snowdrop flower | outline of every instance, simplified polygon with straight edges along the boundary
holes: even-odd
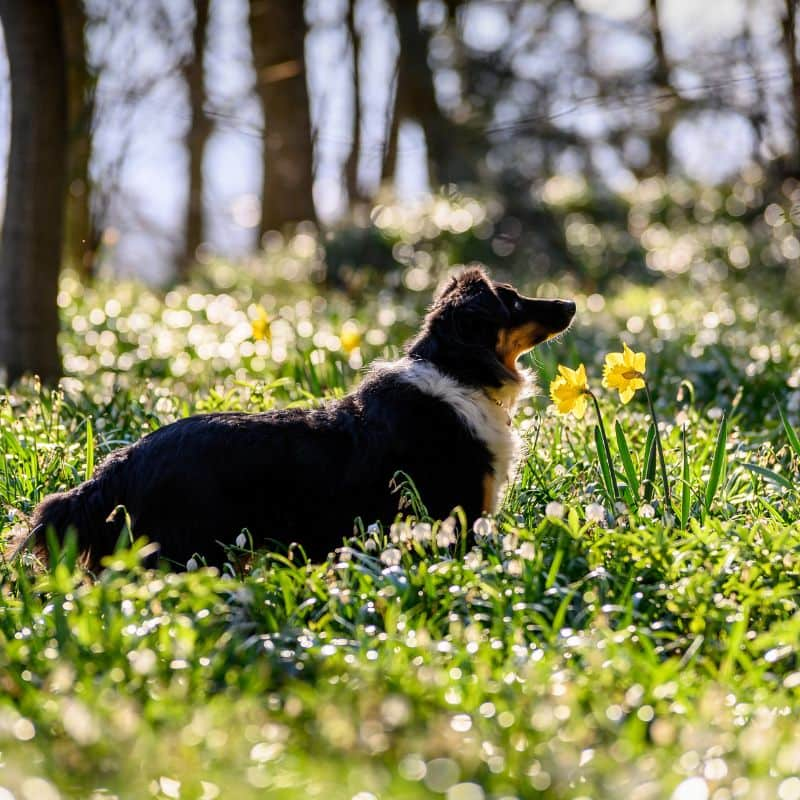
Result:
[[[236,538],[235,543],[238,548],[243,549],[247,546],[247,539],[246,535],[242,532]]]
[[[506,534],[503,538],[502,544],[502,548],[504,552],[512,552],[516,550],[518,545],[518,535],[511,533],[513,534]]]
[[[557,501],[550,501],[545,508],[545,515],[550,518],[559,519],[563,518],[565,510],[563,504]]]
[[[483,560],[481,552],[476,549],[472,550],[466,554],[464,563],[466,567],[472,570],[479,568]]]
[[[639,509],[639,515],[644,518],[651,519],[655,517],[655,510],[653,506],[648,503],[644,503]]]
[[[430,541],[432,537],[432,529],[430,524],[421,522],[415,524],[411,532],[414,540],[420,543],[426,543]]]
[[[517,552],[520,557],[525,560],[533,560],[535,557],[535,548],[532,542],[526,541],[521,544]]]
[[[397,548],[389,548],[382,552],[380,558],[381,562],[387,566],[395,566],[400,564],[402,552]]]
[[[445,548],[454,545],[456,541],[455,530],[455,520],[451,517],[449,517],[443,521],[437,532],[436,543],[439,548]]]
[[[505,567],[508,574],[513,577],[519,577],[522,573],[522,562],[518,559],[514,559],[507,561]]]
[[[495,526],[493,521],[486,517],[481,517],[475,521],[473,525],[473,531],[479,539],[488,537],[494,533]]]
[[[601,504],[595,503],[590,503],[585,508],[585,517],[587,522],[591,522],[601,524],[605,521],[606,515],[605,509]]]
[[[197,570],[199,566],[198,561],[192,556],[186,563],[186,569],[189,573]]]

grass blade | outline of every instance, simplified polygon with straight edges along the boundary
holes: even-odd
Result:
[[[744,462],[740,462],[743,467],[788,490],[796,491],[792,482],[784,476],[768,468],[755,464]]]
[[[94,471],[95,455],[93,429],[91,418],[87,416],[86,421],[86,438],[85,442],[86,458],[86,467],[85,480],[90,479]]]
[[[713,458],[711,470],[706,488],[705,497],[705,506],[707,513],[711,505],[721,480],[725,465],[726,455],[725,450],[727,438],[727,417],[723,415],[719,427]]]
[[[778,412],[785,431],[790,444],[797,457],[800,457],[800,439],[797,433],[788,421],[779,403],[777,403]]]
[[[640,485],[623,430],[618,420],[615,420],[615,433],[620,456],[625,474],[630,490],[631,494],[635,500],[639,498],[639,489]]]
[[[648,503],[652,500],[654,489],[654,480],[656,468],[656,450],[655,443],[656,431],[655,426],[651,424],[647,435],[645,448],[644,467],[642,477],[642,483],[644,487],[644,495],[643,499]]]
[[[682,432],[683,456],[681,499],[680,522],[681,529],[686,529],[689,519],[691,504],[690,469],[688,454],[686,426],[684,424]]]
[[[614,491],[610,465],[606,454],[599,426],[595,424],[594,432],[596,448],[601,469],[604,484],[609,498],[613,504],[616,500]]]

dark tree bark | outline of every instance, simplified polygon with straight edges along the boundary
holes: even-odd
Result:
[[[95,78],[90,74],[87,62],[85,40],[86,18],[81,0],[59,0],[62,17],[67,70],[68,118],[68,165],[64,254],[64,262],[77,271],[85,278],[90,278],[95,270],[96,257],[100,241],[91,210],[91,187],[89,168],[92,146],[92,128],[94,108]]]
[[[57,339],[59,323],[56,304],[63,232],[66,174],[67,112],[66,68],[61,15],[57,0],[0,0],[0,14],[9,61],[11,85],[11,139],[8,170],[7,201],[3,223],[0,257],[0,366],[6,367],[8,380],[14,380],[25,372],[38,373],[44,381],[56,380],[61,370]]]
[[[189,159],[189,174],[183,255],[178,261],[178,277],[185,280],[196,262],[198,249],[204,240],[204,183],[203,162],[206,145],[211,133],[211,124],[205,112],[206,96],[204,74],[204,63],[209,13],[209,0],[194,0],[195,24],[193,30],[193,53],[184,70],[185,78],[189,90],[190,122],[186,141]]]
[[[355,10],[356,0],[349,0],[346,21],[349,37],[351,42],[353,63],[353,87],[354,97],[352,127],[352,139],[351,148],[345,166],[345,177],[349,198],[351,204],[366,198],[358,183],[358,168],[361,145],[361,116],[360,99],[361,91],[360,68],[360,36],[355,24]]]
[[[426,141],[429,176],[433,185],[474,180],[476,176],[472,160],[464,153],[460,143],[467,134],[444,115],[436,99],[433,74],[428,62],[429,34],[419,23],[417,2],[410,0],[389,0],[396,18],[400,48],[398,55],[394,112],[387,140],[383,177],[392,177],[396,166],[398,129],[403,120],[417,120],[422,127]],[[453,9],[459,4],[453,2]]]
[[[795,0],[785,0],[785,8],[786,12],[783,21],[783,43],[790,74],[791,86],[791,125],[794,136],[794,151],[791,157],[788,171],[795,175],[800,174],[800,62],[798,62],[796,16],[797,5]]]
[[[257,88],[264,114],[264,173],[262,185],[262,210],[259,235],[302,220],[316,220],[313,199],[313,145],[304,53],[306,29],[302,0],[249,0],[249,20]]]
[[[665,48],[659,13],[659,0],[649,0],[650,20],[655,62],[652,78],[657,96],[655,107],[659,116],[658,125],[649,137],[650,159],[645,171],[647,175],[668,174],[670,167],[670,159],[669,136],[674,125],[678,99],[670,82],[670,68]]]

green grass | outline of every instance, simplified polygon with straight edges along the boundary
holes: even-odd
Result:
[[[530,359],[545,387],[559,363],[584,363],[600,399],[624,503],[613,505],[597,460],[591,410],[583,422],[552,415],[543,396],[525,401],[515,422],[529,449],[497,519],[483,524],[478,546],[447,545],[447,529],[413,520],[355,539],[326,565],[233,547],[229,568],[177,574],[146,572],[138,564],[139,545],[110,559],[107,571],[93,580],[76,567],[69,547],[46,572],[31,561],[3,565],[0,604],[0,753],[0,798],[246,798],[504,798],[668,798],[739,798],[800,797],[800,609],[800,454],[797,450],[800,326],[740,287],[689,288],[684,282],[643,289],[620,284],[604,301],[579,295],[579,320],[573,332]],[[179,416],[204,410],[313,404],[353,386],[362,363],[394,352],[416,325],[429,294],[385,289],[347,295],[277,279],[268,264],[254,265],[235,283],[228,265],[217,264],[193,284],[161,296],[133,284],[83,288],[68,274],[62,284],[63,346],[70,377],[55,393],[28,381],[0,395],[0,537],[5,537],[43,495],[81,481],[108,452]],[[601,360],[627,326],[626,341],[648,353],[648,377],[658,408],[675,514],[666,526],[659,473],[646,457],[649,416],[642,396],[623,407],[600,387]],[[271,344],[253,342],[247,326],[260,302],[273,319]],[[361,346],[344,353],[338,336],[346,319],[361,326]]]

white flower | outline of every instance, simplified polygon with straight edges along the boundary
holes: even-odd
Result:
[[[388,566],[395,566],[399,564],[401,560],[401,551],[397,548],[389,548],[382,552],[380,558],[381,562]]]
[[[510,576],[517,577],[522,574],[522,562],[518,559],[513,559],[506,562],[506,571]]]
[[[237,547],[244,549],[247,545],[247,538],[243,531],[236,538],[235,542]]]
[[[587,522],[593,522],[601,525],[605,520],[606,516],[605,508],[600,504],[596,503],[590,503],[585,508],[585,517]]]
[[[455,520],[451,517],[449,517],[443,521],[437,532],[436,541],[437,546],[441,548],[445,548],[455,544],[456,540],[455,531]]]
[[[550,518],[559,519],[563,518],[565,510],[563,504],[557,501],[550,501],[545,508],[545,515]]]
[[[409,525],[404,521],[401,522],[393,523],[390,528],[390,540],[395,544],[409,541],[411,538],[411,531]]]
[[[199,566],[198,561],[192,556],[186,563],[186,569],[189,573],[197,570]]]
[[[421,522],[414,525],[411,532],[414,540],[420,543],[426,543],[430,541],[432,537],[432,529],[430,524]]]
[[[653,506],[649,503],[645,503],[640,507],[638,512],[640,516],[644,518],[651,519],[655,517],[655,510]]]
[[[376,522],[371,524],[367,528],[366,533],[370,536],[378,536],[381,530],[380,524]]]
[[[534,560],[536,552],[535,548],[532,542],[526,541],[521,544],[518,550],[518,555],[522,558],[526,560]]]
[[[352,548],[346,546],[341,548],[336,551],[338,555],[340,562],[348,562],[352,560],[353,552]]]
[[[471,570],[475,570],[481,566],[483,558],[480,550],[474,549],[465,555],[465,566]]]
[[[511,552],[515,551],[518,545],[518,536],[512,532],[511,534],[506,534],[503,538],[502,544],[502,548],[504,552]]]
[[[481,517],[475,521],[473,527],[473,531],[479,539],[488,537],[494,532],[495,526],[493,521],[486,517]]]
[[[377,549],[378,545],[377,541],[373,538],[368,538],[364,543],[365,550],[368,552],[373,552]]]

